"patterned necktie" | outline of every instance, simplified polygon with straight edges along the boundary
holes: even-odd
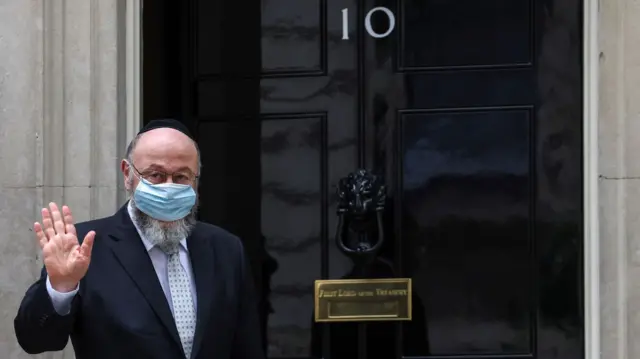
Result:
[[[196,322],[196,315],[193,302],[190,281],[185,270],[180,263],[179,244],[162,245],[160,247],[168,256],[168,278],[173,308],[173,312],[174,318],[185,355],[187,359],[190,359],[191,354]]]

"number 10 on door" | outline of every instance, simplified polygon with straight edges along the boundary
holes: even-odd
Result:
[[[392,11],[385,7],[376,7],[367,12],[364,20],[364,24],[366,32],[372,37],[380,39],[388,36],[392,33],[395,28],[395,17]],[[372,15],[377,12],[383,12],[387,16],[389,23],[388,28],[385,32],[381,33],[376,32],[372,27],[371,20]],[[349,20],[349,8],[343,8],[342,11],[342,40],[349,40],[349,28],[348,24]]]

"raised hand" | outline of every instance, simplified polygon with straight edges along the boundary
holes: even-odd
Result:
[[[88,269],[91,257],[91,252],[96,232],[91,231],[86,235],[82,243],[79,243],[71,211],[67,206],[62,206],[62,214],[54,202],[49,204],[49,209],[42,208],[42,224],[34,222],[34,230],[43,252],[44,264],[53,289],[60,292],[69,292],[74,290],[85,275]]]

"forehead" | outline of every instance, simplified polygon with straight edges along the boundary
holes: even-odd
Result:
[[[190,138],[179,131],[167,128],[159,128],[145,133],[140,136],[132,154],[132,158],[135,163],[136,167],[145,168],[152,166],[160,168],[169,171],[174,171],[187,168],[194,172],[197,170],[197,150],[195,144]]]

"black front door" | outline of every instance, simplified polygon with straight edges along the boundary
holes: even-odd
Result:
[[[145,2],[145,120],[160,116],[180,116],[197,134],[203,162],[200,218],[231,230],[243,239],[251,260],[259,296],[268,358],[488,358],[583,359],[582,262],[582,3],[578,0],[292,0],[233,1],[185,0]],[[384,221],[387,240],[377,260],[376,276],[413,278],[413,319],[410,323],[313,324],[313,280],[347,277],[353,263],[336,248],[336,186],[341,177],[363,167],[381,176],[389,189]]]

